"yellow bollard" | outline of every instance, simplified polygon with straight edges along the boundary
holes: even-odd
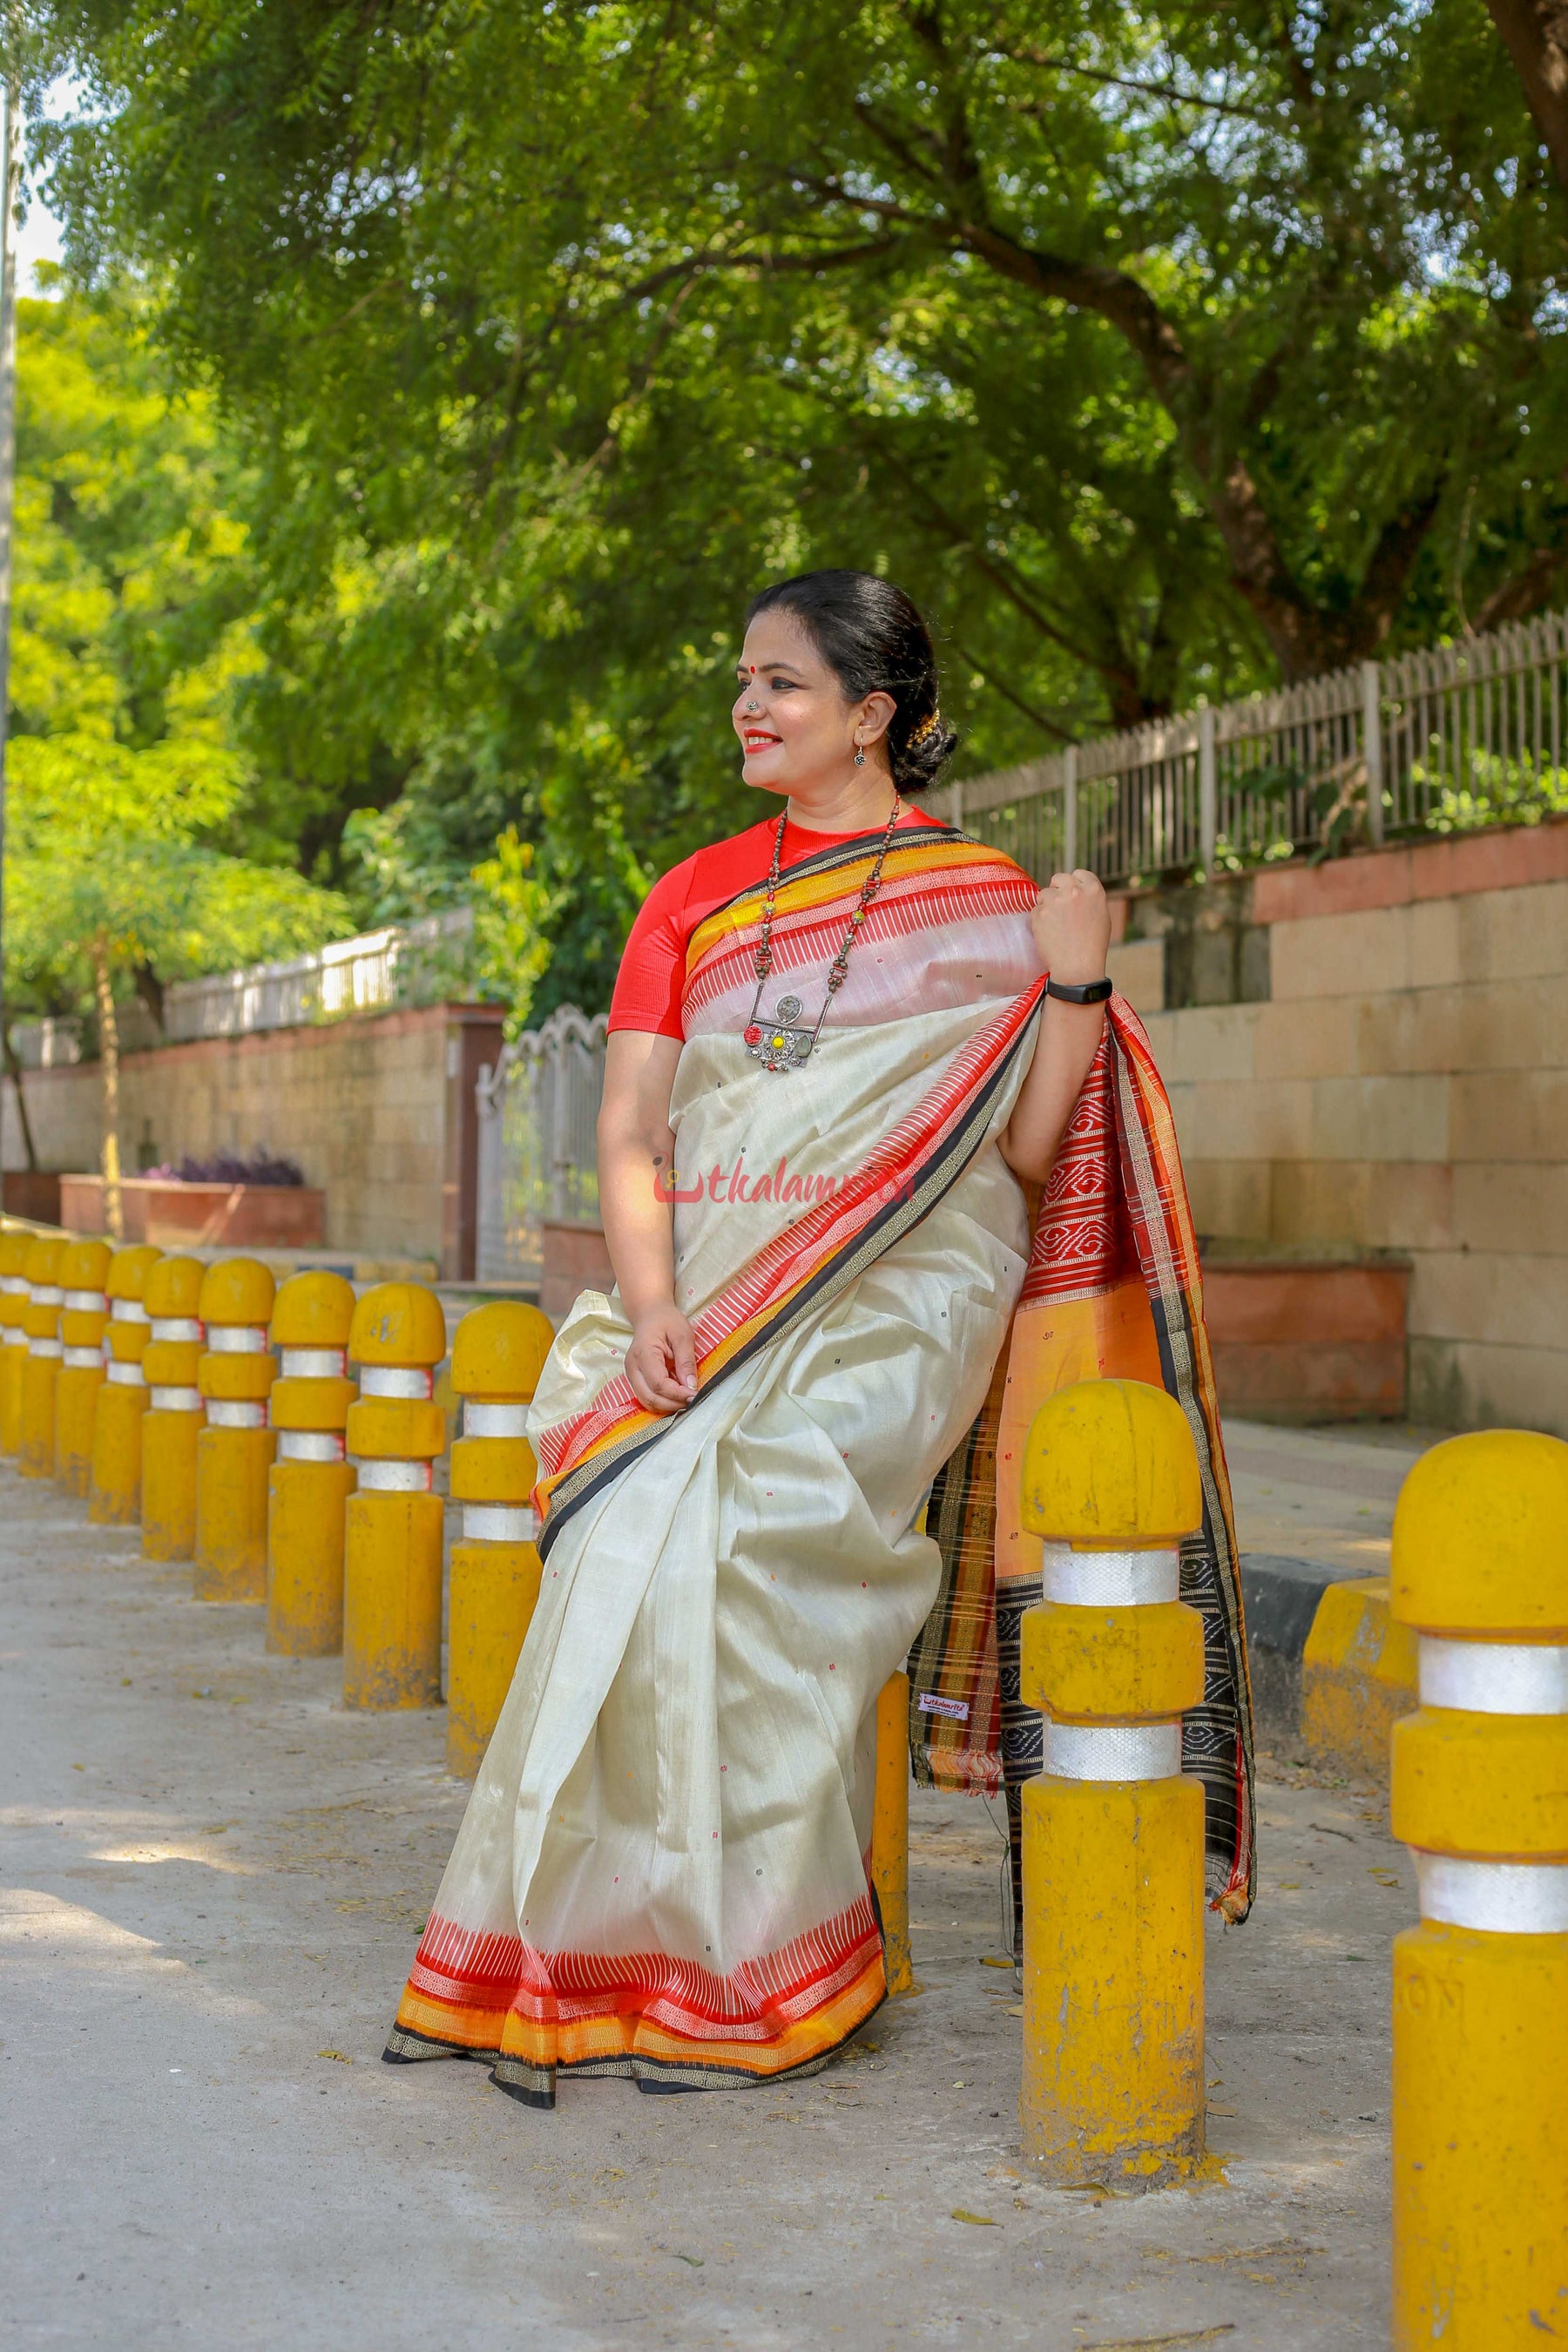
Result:
[[[1568,1444],[1531,1432],[1494,1431],[1452,1438],[1426,1454],[1406,1477],[1395,1511],[1392,1564],[1392,1614],[1418,1633],[1419,1710],[1393,1727],[1393,1833],[1415,1850],[1421,1924],[1395,1937],[1393,1949],[1393,2342],[1399,2352],[1442,2343],[1445,2352],[1510,2352],[1568,2332]]]
[[[446,1418],[433,1397],[433,1370],[446,1354],[445,1318],[438,1299],[420,1285],[395,1283],[376,1286],[357,1301],[351,1330],[349,1356],[361,1366],[360,1399],[349,1410],[345,1441],[357,1469],[358,1491],[348,1498],[345,1515],[343,1700],[347,1707],[380,1710],[433,1706],[439,1703],[444,1505],[432,1491],[432,1463],[444,1448]]]
[[[201,1261],[184,1255],[161,1257],[147,1273],[142,1298],[149,1318],[149,1337],[142,1362],[148,1387],[148,1405],[142,1423],[142,1547],[144,1557],[163,1560],[187,1559],[193,1556],[195,1528],[197,1440],[204,1424],[203,1401],[197,1384],[197,1368],[203,1350],[203,1330],[196,1311],[205,1269]]]
[[[879,1694],[877,1706],[872,1862],[872,1874],[880,1913],[889,1996],[907,1995],[914,1990],[910,1937],[908,1869],[910,1766],[909,1758],[910,1681],[900,1671],[890,1676]]]
[[[286,1281],[278,1291],[270,1332],[281,1360],[268,1405],[277,1450],[268,1482],[266,1646],[270,1653],[293,1656],[336,1655],[342,1648],[345,1510],[355,1475],[345,1458],[344,1428],[354,1391],[346,1375],[346,1350],[354,1307],[353,1288],[345,1278],[326,1271],[305,1271]]]
[[[61,1255],[60,1276],[63,1296],[60,1320],[62,1352],[57,1384],[55,1428],[55,1479],[67,1495],[85,1498],[89,1491],[98,1392],[104,1381],[103,1334],[109,1315],[104,1286],[113,1252],[107,1241],[89,1240],[71,1243]]]
[[[205,1334],[205,1351],[198,1361],[198,1387],[205,1401],[206,1424],[198,1436],[193,1592],[198,1601],[264,1603],[266,1597],[268,1496],[275,1441],[268,1425],[268,1401],[275,1369],[268,1338],[276,1286],[271,1271],[256,1259],[234,1258],[208,1267],[199,1294],[198,1315]]]
[[[97,1397],[89,1491],[89,1519],[96,1525],[121,1525],[134,1522],[141,1511],[142,1416],[149,1402],[142,1360],[150,1333],[143,1292],[147,1276],[162,1254],[153,1245],[138,1244],[118,1248],[111,1256],[106,1285],[109,1315],[104,1335],[105,1381]]]
[[[1179,1540],[1202,1522],[1201,1489],[1193,1439],[1180,1407],[1163,1391],[1133,1381],[1082,1382],[1054,1396],[1034,1419],[1025,1457],[1023,1525],[1044,1541],[1043,1603],[1023,1616],[1021,1680],[1024,1701],[1044,1710],[1044,1769],[1022,1789],[1025,2013],[1021,2120],[1025,2159],[1058,2187],[1100,2180],[1146,2188],[1188,2172],[1204,2149],[1203,1993],[1204,1800],[1201,1781],[1181,1773],[1181,1712],[1203,1697],[1203,1621],[1179,1600]]]
[[[19,1226],[0,1232],[0,1454],[16,1455],[20,1448],[22,1373],[26,1355],[27,1339],[23,1318],[28,1292],[24,1265],[34,1236]]]
[[[539,1309],[523,1303],[496,1302],[473,1309],[460,1323],[453,1344],[451,1385],[464,1402],[464,1434],[450,1450],[450,1492],[463,1506],[463,1536],[452,1547],[448,1616],[447,1770],[459,1777],[473,1777],[494,1731],[538,1598],[542,1572],[530,1496],[538,1474],[525,1433],[528,1406],[553,1339],[553,1328]]]
[[[29,1295],[23,1315],[28,1348],[22,1373],[19,1468],[25,1477],[52,1479],[54,1468],[56,1394],[63,1345],[58,1335],[62,1294],[58,1272],[68,1244],[64,1236],[33,1239],[25,1262]]]

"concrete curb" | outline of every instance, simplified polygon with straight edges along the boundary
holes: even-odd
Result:
[[[1322,1562],[1280,1555],[1248,1553],[1240,1562],[1258,1744],[1288,1756],[1304,1754],[1317,1766],[1382,1782],[1387,1780],[1390,1732],[1394,1720],[1415,1706],[1415,1651],[1413,1634],[1390,1620],[1388,1580],[1371,1576],[1349,1579]]]

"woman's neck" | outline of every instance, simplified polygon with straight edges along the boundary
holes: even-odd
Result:
[[[864,772],[854,771],[848,778],[822,784],[805,794],[791,794],[786,804],[790,823],[805,830],[826,833],[851,833],[878,830],[885,826],[892,809],[894,793],[890,777],[885,770],[868,766]]]

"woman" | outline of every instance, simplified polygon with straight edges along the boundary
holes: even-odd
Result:
[[[482,2056],[515,2096],[552,2105],[556,2074],[631,2075],[645,2092],[736,2084],[816,2070],[885,1997],[882,1944],[868,1879],[875,1700],[917,1642],[916,1769],[952,1785],[994,1786],[1030,1767],[1031,1729],[1016,1706],[1016,1617],[1039,1580],[995,1473],[1000,1436],[1059,1381],[1110,1369],[1185,1387],[1214,1507],[1188,1582],[1209,1619],[1212,1704],[1191,1734],[1211,1782],[1211,1876],[1232,1916],[1245,1910],[1248,1847],[1237,1614],[1191,1260],[1166,1245],[1151,1277],[1123,1262],[1148,1213],[1127,1202],[1112,1137],[1131,1115],[1113,1097],[1142,1034],[1121,1006],[1104,1048],[1109,908],[1092,874],[1059,874],[1040,892],[1015,865],[911,806],[949,755],[929,634],[900,591],[866,574],[830,571],[784,582],[751,608],[732,711],[747,782],[782,803],[753,828],[687,861],[656,886],[631,931],[612,1008],[599,1137],[601,1201],[617,1292],[584,1295],[562,1328],[533,1406],[544,1567],[539,1606],[400,2007],[388,2057]],[[1143,1152],[1168,1222],[1185,1218],[1167,1131]],[[1128,1100],[1164,1105],[1150,1065],[1132,1075]],[[1026,1190],[1050,1181],[1047,1212],[1035,1233]]]

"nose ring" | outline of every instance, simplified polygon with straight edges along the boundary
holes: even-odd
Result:
[[[760,706],[753,700],[749,700],[744,707],[745,715],[754,715],[758,712]]]

